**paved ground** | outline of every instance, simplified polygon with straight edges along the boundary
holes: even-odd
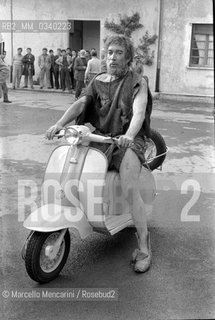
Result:
[[[214,129],[213,105],[200,102],[155,101],[152,122],[152,126],[162,134],[170,150],[162,171],[154,173],[157,183],[158,192],[153,211],[149,218],[153,256],[153,267],[144,275],[135,274],[129,264],[131,254],[136,245],[134,230],[128,229],[112,237],[95,234],[83,242],[73,233],[71,247],[71,252],[67,263],[58,279],[41,287],[46,288],[119,288],[119,298],[117,302],[110,302],[32,301],[15,301],[1,297],[0,320],[14,319],[18,320],[39,319],[125,319],[204,319],[215,318],[215,235],[214,212],[215,196],[214,178],[215,170]],[[22,222],[17,220],[18,206],[18,180],[23,179],[33,180],[39,185],[42,180],[45,165],[51,151],[60,141],[49,142],[44,139],[44,131],[58,119],[74,99],[74,95],[17,91],[11,91],[10,98],[15,102],[10,105],[1,103],[0,110],[1,124],[0,128],[2,189],[1,193],[0,232],[1,248],[0,252],[1,274],[1,289],[10,291],[23,288],[32,289],[40,287],[27,276],[20,254],[21,247],[28,233],[22,226]]]

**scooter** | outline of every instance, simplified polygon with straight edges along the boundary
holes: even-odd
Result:
[[[41,191],[42,206],[30,214],[24,222],[23,226],[31,231],[26,240],[22,249],[22,257],[25,261],[25,266],[28,274],[35,282],[46,283],[56,278],[66,263],[70,249],[70,236],[69,229],[75,228],[83,240],[94,232],[98,232],[113,235],[128,227],[134,226],[128,204],[122,193],[119,174],[114,171],[108,171],[108,163],[106,155],[97,149],[91,147],[90,142],[117,144],[117,138],[107,137],[91,133],[90,129],[86,126],[73,125],[61,130],[56,136],[65,138],[66,143],[55,148],[50,157],[46,168]],[[147,140],[145,154],[146,162],[142,168],[139,183],[140,192],[146,207],[147,215],[152,211],[152,204],[156,195],[155,181],[151,171],[161,165],[165,158],[167,150],[164,140],[158,132],[152,129],[152,138]]]

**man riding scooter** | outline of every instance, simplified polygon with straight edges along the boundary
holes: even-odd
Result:
[[[150,267],[152,255],[150,245],[150,236],[147,227],[146,211],[145,206],[139,191],[138,182],[142,165],[145,161],[144,156],[145,137],[150,137],[150,117],[152,105],[152,98],[145,79],[138,76],[130,67],[133,59],[134,49],[130,39],[118,35],[107,38],[106,45],[106,51],[107,73],[98,74],[88,85],[86,94],[78,100],[72,104],[59,121],[47,130],[46,137],[50,140],[71,121],[76,120],[77,124],[91,123],[95,129],[95,134],[110,135],[113,137],[119,136],[118,146],[94,145],[94,146],[107,154],[109,165],[109,169],[119,171],[122,189],[124,195],[129,204],[133,221],[137,230],[138,249],[135,250],[132,257],[135,272],[146,272]]]

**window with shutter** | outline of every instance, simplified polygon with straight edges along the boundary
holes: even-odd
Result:
[[[190,60],[190,64],[188,64],[192,67],[206,67],[211,68],[214,66],[213,41],[213,25],[211,24],[193,24],[192,27],[192,37],[191,41]]]

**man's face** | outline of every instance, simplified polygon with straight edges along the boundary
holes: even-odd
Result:
[[[46,55],[47,54],[47,50],[43,50],[43,54]]]
[[[67,55],[71,54],[71,50],[69,49],[67,49],[66,52],[66,54],[69,54]]]
[[[31,50],[29,49],[27,49],[27,53],[30,54],[31,54]]]
[[[90,55],[87,51],[85,57],[86,59],[90,59]]]
[[[57,55],[61,56],[59,55],[61,55],[61,50],[57,50]]]
[[[66,56],[66,52],[64,51],[62,51],[62,56]]]
[[[18,54],[20,55],[22,53],[22,49],[18,49]]]
[[[110,44],[109,48],[108,46],[107,57],[107,70],[109,74],[118,76],[122,74],[126,69],[128,65],[129,59],[126,59],[126,52],[124,46],[122,46],[115,44]]]
[[[84,51],[80,51],[80,56],[81,58],[85,58],[86,56],[86,52]]]

